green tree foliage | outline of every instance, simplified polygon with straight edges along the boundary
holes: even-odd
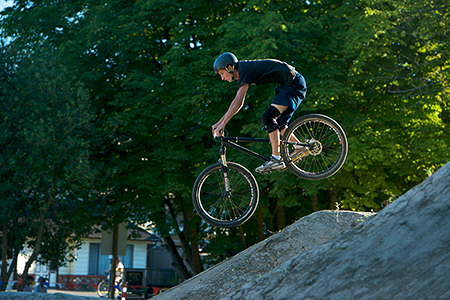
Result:
[[[324,1],[254,0],[243,1],[117,1],[113,0],[41,1],[15,1],[14,6],[3,13],[2,28],[13,44],[32,49],[43,44],[60,53],[61,61],[75,82],[80,81],[87,88],[95,115],[95,130],[99,141],[90,147],[98,171],[96,181],[104,207],[108,214],[101,222],[117,223],[129,217],[137,223],[152,222],[168,244],[173,246],[172,234],[177,234],[182,242],[187,269],[176,251],[171,252],[184,279],[200,271],[199,244],[209,243],[208,248],[219,260],[254,243],[302,216],[319,209],[334,208],[337,202],[344,209],[378,210],[419,182],[448,160],[449,90],[449,6],[443,1],[376,0]],[[191,202],[191,191],[194,180],[201,170],[218,159],[218,145],[212,140],[210,128],[224,114],[236,91],[236,86],[219,80],[212,72],[213,60],[223,51],[232,51],[241,59],[277,58],[292,64],[307,79],[308,95],[295,116],[312,112],[324,113],[337,120],[348,134],[350,154],[342,170],[330,179],[319,182],[306,182],[286,172],[257,177],[261,192],[261,202],[255,217],[241,227],[233,230],[219,230],[209,227],[194,214]],[[272,99],[274,86],[250,87],[244,109],[227,125],[230,135],[262,137],[260,116]],[[230,149],[229,160],[238,162],[253,170],[260,162]],[[269,154],[269,145],[250,145],[253,150]]]
[[[350,136],[350,157],[343,172],[336,179],[336,183],[343,192],[342,198],[347,207],[355,209],[378,209],[419,182],[448,160],[448,151],[442,149],[449,143],[444,133],[445,123],[438,115],[445,110],[442,97],[449,90],[445,78],[449,75],[443,69],[448,62],[448,40],[445,27],[448,22],[448,6],[443,3],[418,3],[407,1],[395,1],[387,3],[368,2],[366,7],[358,7],[357,11],[363,10],[363,14],[352,22],[351,34],[347,34],[342,45],[344,58],[349,63],[344,74],[348,88],[338,101],[342,102],[343,123]],[[352,12],[342,12],[342,15],[350,16]],[[447,14],[447,18],[440,17]]]
[[[12,48],[4,51],[3,65],[7,67],[2,74],[1,94],[2,108],[0,129],[2,133],[1,145],[2,151],[0,166],[2,207],[1,220],[3,237],[2,252],[2,278],[9,278],[6,273],[6,261],[8,257],[15,259],[25,245],[34,251],[26,263],[24,274],[25,278],[31,264],[36,260],[42,248],[47,249],[41,256],[42,261],[52,260],[62,263],[67,260],[66,254],[78,245],[80,236],[90,229],[89,215],[85,212],[93,192],[92,188],[95,176],[89,161],[89,151],[88,142],[91,119],[88,96],[80,85],[74,85],[66,78],[67,72],[58,59],[47,49],[40,51],[35,47],[32,52],[17,52]]]

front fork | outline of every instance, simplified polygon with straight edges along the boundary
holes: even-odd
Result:
[[[231,190],[228,175],[228,167],[226,157],[226,149],[225,145],[222,144],[220,150],[220,157],[219,162],[221,165],[224,182],[225,190],[225,195],[227,195],[229,194]]]

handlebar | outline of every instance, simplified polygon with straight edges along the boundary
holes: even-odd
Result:
[[[217,139],[228,135],[228,131],[226,130],[221,130],[220,129],[219,134],[221,134],[220,136],[216,134],[216,131],[214,131],[214,133],[213,137],[215,141],[219,141],[219,139]]]

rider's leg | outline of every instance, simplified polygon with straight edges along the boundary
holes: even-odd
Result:
[[[289,157],[295,162],[304,157],[308,155],[309,155],[310,151],[305,146],[295,145],[293,146],[294,150],[293,151],[289,153]],[[295,143],[301,143],[299,139],[294,135],[296,134],[291,134],[290,138],[289,136],[289,141]],[[287,126],[285,126],[280,132],[281,135],[283,136],[287,128]]]
[[[278,130],[272,131],[274,132],[269,133],[269,137],[271,145],[272,151],[272,156],[280,156],[280,131]]]
[[[269,138],[271,143],[272,151],[272,155],[270,159],[262,165],[255,170],[258,172],[263,173],[268,171],[280,169],[284,169],[285,165],[283,161],[280,156],[279,150],[280,138],[279,126],[276,120],[279,119],[278,118],[287,107],[282,106],[280,105],[272,104],[266,111],[262,116],[262,121],[269,133]]]
[[[281,130],[277,129],[269,133],[269,137],[271,145],[272,151],[272,156],[276,156],[279,157],[280,155],[280,131]],[[277,108],[281,115],[288,107],[272,103],[271,106]],[[283,128],[283,133],[286,128],[286,126],[284,130]]]
[[[278,86],[275,91],[276,95],[272,102],[271,106],[277,109],[280,113],[277,117],[276,126],[277,124],[277,132],[272,133],[269,129],[269,135],[272,148],[272,154],[279,156],[280,146],[280,133],[283,135],[292,116],[306,95],[306,84],[304,78],[300,74],[296,74],[293,82],[288,86]],[[294,148],[296,153],[306,151],[305,147],[295,145]],[[292,134],[289,139],[292,142],[300,142],[294,134]]]
[[[283,126],[285,127],[281,130],[278,129],[270,133],[269,134],[270,141],[272,150],[272,155],[275,156],[279,157],[280,155],[280,135],[283,136],[287,128],[287,126]],[[279,110],[281,115],[288,107],[276,104],[270,104]],[[289,141],[292,142],[300,143],[300,140],[293,134],[289,137]],[[299,149],[301,153],[306,148],[302,146],[294,146],[294,147],[297,153]]]
[[[270,133],[269,132],[269,137],[271,145],[272,151],[272,155],[280,156],[280,135],[283,136],[287,128],[285,125],[284,129],[280,130],[276,130]],[[300,143],[300,142],[294,134],[292,134],[289,139],[290,142],[293,142]],[[300,146],[293,146],[297,149],[303,150],[306,147]]]
[[[300,143],[300,139],[299,141],[298,138],[293,134],[289,137],[289,141],[291,142],[295,142]],[[284,136],[284,134],[287,128],[287,126],[285,126],[280,132],[281,136]]]
[[[301,143],[299,139],[294,135],[296,134],[291,134],[291,137],[290,135],[289,140],[290,142]],[[287,126],[285,126],[280,132],[281,136],[284,136],[284,134],[287,128]],[[298,148],[302,148],[302,149],[306,147],[303,146],[293,146],[297,149]]]

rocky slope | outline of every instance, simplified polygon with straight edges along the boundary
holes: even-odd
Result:
[[[337,299],[450,299],[450,222],[448,218],[450,210],[450,163],[449,163],[376,215],[366,213],[323,211],[307,216],[273,236],[152,299],[158,300],[171,299],[224,299],[229,300],[252,299]],[[22,293],[0,293],[0,299],[44,299],[42,298],[28,298]],[[52,300],[67,299],[80,299],[80,297],[59,295],[45,297]]]
[[[265,240],[243,251],[231,258],[211,268],[154,298],[159,300],[163,299],[172,300],[176,299],[191,300],[220,299],[238,290],[246,284],[250,283],[299,254],[310,250],[314,247],[336,238],[369,218],[373,214],[342,211],[320,211],[305,217]]]
[[[408,299],[450,299],[450,223],[449,219],[450,205],[450,162],[429,178],[384,209],[374,217],[352,230],[333,240],[295,257],[277,268],[229,295],[226,299]]]
[[[307,251],[318,245],[322,244],[333,239],[358,225],[374,214],[343,211],[320,211],[305,217],[275,235],[223,262],[209,269],[195,277],[152,299],[219,299],[238,289],[247,283],[251,282],[299,254]],[[0,293],[0,300],[44,299],[55,300],[65,299],[70,300],[86,300],[95,298],[82,297],[63,294],[36,294],[12,292],[8,293]]]
[[[154,299],[224,299],[228,300],[253,299],[396,299],[450,299],[450,222],[448,217],[450,210],[450,163],[449,163],[376,215],[363,222],[368,216],[360,213],[339,212],[339,223],[335,212],[319,212],[303,218],[293,225],[255,246],[179,285]]]

